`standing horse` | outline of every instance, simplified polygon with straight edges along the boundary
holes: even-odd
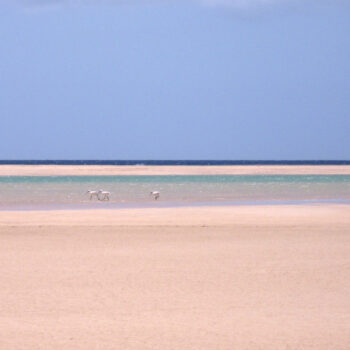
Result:
[[[151,194],[149,195],[152,195],[156,201],[159,197],[160,195],[160,192],[158,191],[153,191],[149,193]]]
[[[99,191],[93,190],[89,190],[85,193],[90,195],[90,199],[91,201],[93,197],[96,197],[99,201]]]
[[[106,200],[109,201],[109,197],[111,193],[107,191],[99,190],[98,192],[98,196],[99,200],[104,201]],[[102,198],[100,198],[100,193],[102,196]]]

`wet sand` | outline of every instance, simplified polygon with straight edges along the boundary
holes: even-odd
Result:
[[[0,165],[0,176],[52,176],[67,175],[65,176],[84,175],[289,175],[305,175],[350,174],[350,165],[336,166],[331,165],[321,166],[282,166],[278,165],[260,166],[251,165],[247,166],[123,166],[79,165]]]
[[[80,350],[173,349],[195,350],[200,349],[289,349],[346,350],[350,343],[350,205],[323,205],[172,208],[109,210],[0,212],[0,338],[1,348],[11,350],[36,349],[41,350],[76,349]]]

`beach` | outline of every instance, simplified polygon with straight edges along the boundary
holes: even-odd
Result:
[[[256,165],[204,166],[151,166],[141,165],[137,166],[93,165],[0,165],[0,176],[80,176],[95,175],[100,176],[139,175],[329,175],[333,174],[342,175],[350,175],[350,165]]]
[[[192,349],[289,349],[346,350],[350,341],[350,273],[350,205],[320,204],[314,205],[215,206],[176,208],[143,208],[110,210],[0,211],[0,274],[0,330],[1,348],[11,350],[36,349],[50,350],[67,349],[118,349]]]

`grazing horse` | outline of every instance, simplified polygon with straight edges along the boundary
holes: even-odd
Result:
[[[104,201],[106,200],[109,201],[109,197],[111,193],[107,191],[99,190],[98,192],[98,196],[99,200]],[[100,197],[100,193],[102,197],[101,199]]]
[[[156,191],[152,191],[151,193],[150,191],[150,195],[152,195],[156,201],[159,197],[160,195],[160,192]]]
[[[90,195],[90,199],[91,201],[93,197],[96,197],[99,201],[99,191],[93,190],[89,190],[85,193]]]

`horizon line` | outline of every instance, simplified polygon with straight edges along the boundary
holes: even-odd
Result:
[[[177,159],[173,160],[167,159],[0,159],[0,165],[122,165],[120,166],[127,165],[350,165],[350,160],[344,159],[333,160],[327,159],[315,159],[301,160],[297,159],[289,160],[285,160],[281,159],[277,160],[270,159],[262,160],[252,160],[238,159],[240,160],[224,159],[220,160],[214,159]]]

